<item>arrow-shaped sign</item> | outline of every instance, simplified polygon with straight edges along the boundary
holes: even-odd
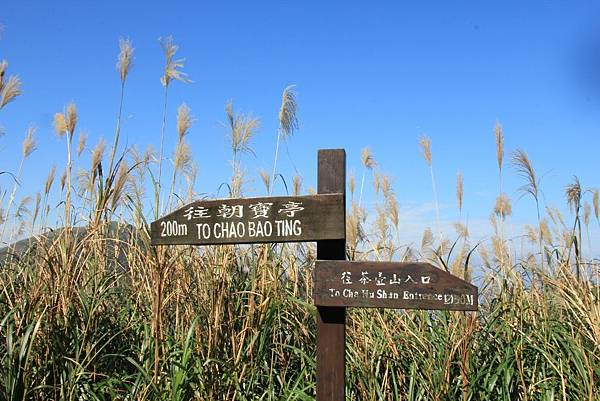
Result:
[[[371,262],[329,261],[317,261],[315,267],[313,296],[316,306],[372,307],[409,309],[430,309],[476,311],[478,307],[478,289],[470,283],[427,263]]]
[[[185,244],[190,245],[262,243],[269,242],[300,242],[337,239],[345,239],[345,210],[343,194],[321,194],[309,196],[293,196],[211,200],[193,202],[151,223],[151,245]]]

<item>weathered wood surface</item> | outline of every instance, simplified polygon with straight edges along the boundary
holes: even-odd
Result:
[[[429,309],[475,311],[478,307],[478,289],[473,285],[427,263],[371,262],[359,262],[319,260],[315,264],[313,297],[315,305],[333,307],[368,307],[414,309]]]
[[[345,327],[346,309],[342,307],[326,307],[317,306],[317,345],[316,349],[317,361],[316,401],[345,401]],[[346,156],[344,150],[319,150],[318,155],[318,194],[343,193],[343,203],[345,203],[346,173]],[[330,240],[322,240],[317,242],[317,259],[345,260],[346,243],[345,234],[343,238]],[[345,225],[345,210],[342,219]]]
[[[247,198],[198,201],[189,204],[159,219],[151,224],[151,243],[155,245],[178,244],[198,245],[279,242],[301,242],[323,240],[337,240],[345,238],[345,201],[342,193],[333,193],[324,195]]]

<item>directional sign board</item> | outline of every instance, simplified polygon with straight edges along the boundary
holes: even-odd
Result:
[[[343,194],[336,193],[310,196],[275,197],[211,200],[193,202],[151,223],[151,241],[152,245],[180,244],[197,245],[278,242],[297,242],[340,239],[345,239],[345,207]]]
[[[430,309],[476,311],[478,306],[478,288],[465,281],[427,263],[368,262],[332,261],[316,261],[313,296],[315,305],[322,306],[369,307],[413,309]]]

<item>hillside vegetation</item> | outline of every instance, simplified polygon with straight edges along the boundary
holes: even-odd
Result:
[[[0,173],[0,238],[7,243],[34,234],[31,247],[6,248],[0,269],[0,400],[312,400],[315,394],[315,310],[311,298],[315,244],[277,244],[246,246],[150,246],[148,233],[149,221],[196,198],[194,183],[197,170],[186,138],[194,119],[188,106],[180,105],[174,125],[166,112],[170,87],[188,82],[172,39],[161,40],[165,61],[162,79],[165,112],[162,127],[157,127],[158,149],[143,152],[134,147],[124,149],[120,139],[122,113],[133,52],[131,42],[121,41],[117,67],[122,89],[113,139],[90,146],[78,129],[79,117],[74,103],[55,114],[53,125],[66,144],[64,168],[50,169],[44,187],[31,197],[16,199],[27,162],[36,145],[34,129],[27,129],[20,165]],[[520,248],[505,234],[512,203],[499,184],[497,201],[490,218],[492,237],[477,244],[470,237],[465,221],[457,221],[455,232],[440,233],[438,216],[435,231],[425,230],[420,246],[409,246],[398,242],[399,209],[391,179],[379,173],[373,155],[363,150],[359,179],[348,177],[347,258],[353,260],[428,261],[468,281],[480,276],[480,309],[478,313],[350,309],[347,320],[347,395],[354,400],[600,400],[600,342],[599,263],[581,250],[588,226],[599,222],[598,190],[583,187],[577,179],[565,186],[565,197],[574,218],[570,220],[540,203],[540,181],[526,153],[520,150],[505,157],[502,126],[494,128],[500,184],[506,162],[514,166],[523,179],[522,193],[537,205],[537,214],[524,234],[530,246]],[[248,152],[260,120],[236,111],[231,102],[224,107],[231,148],[231,177],[226,186],[230,197],[242,197],[245,178],[241,155]],[[280,146],[298,127],[295,87],[289,86],[282,94],[273,171],[260,173],[265,195],[273,193],[273,184],[285,179],[291,194],[307,193],[300,177],[282,177],[276,169]],[[19,78],[9,74],[7,61],[0,63],[0,119],[21,95]],[[433,158],[429,137],[419,139],[437,205]],[[366,185],[375,185],[376,209],[367,211],[363,197]],[[462,212],[462,177],[457,176],[457,208]],[[65,226],[58,230],[47,223],[58,215]],[[164,143],[175,138],[175,152],[167,155]],[[91,153],[91,163],[83,162],[82,152]]]

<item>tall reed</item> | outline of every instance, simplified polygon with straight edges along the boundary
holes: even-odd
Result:
[[[30,216],[32,226],[41,207],[40,234],[11,258],[0,250],[0,400],[264,400],[309,400],[315,398],[316,310],[312,302],[313,273],[316,251],[313,244],[290,246],[151,246],[147,228],[146,204],[156,190],[156,181],[146,186],[145,174],[153,171],[154,151],[134,149],[114,156],[114,179],[108,188],[102,171],[106,142],[100,139],[92,149],[89,169],[80,174],[82,191],[71,191],[70,149],[64,167],[63,194],[53,190],[56,168],[51,168]],[[441,240],[437,245],[431,230],[425,229],[420,245],[401,243],[402,215],[396,193],[402,191],[402,179],[374,171],[374,208],[361,207],[355,200],[356,181],[349,179],[348,257],[353,260],[431,261],[479,284],[480,292],[478,313],[349,308],[347,319],[346,388],[349,400],[597,400],[600,396],[600,317],[598,281],[600,270],[598,260],[581,251],[582,226],[599,219],[598,190],[585,188],[577,177],[564,188],[572,217],[539,203],[540,183],[524,153],[517,153],[517,174],[527,173],[524,193],[535,197],[538,213],[537,226],[524,231],[523,237],[544,248],[542,261],[527,248],[512,248],[511,257],[502,257],[510,237],[501,237],[498,225],[512,213],[508,188],[501,189],[490,222],[494,237],[470,248],[468,224],[454,224],[456,243],[464,239],[462,250]],[[193,198],[195,169],[187,141],[192,120],[189,108],[179,107],[173,173],[166,208],[185,196],[180,184],[184,175],[189,201]],[[258,124],[256,117],[235,112],[232,105],[227,114],[235,177]],[[77,124],[75,108],[56,116],[58,134],[67,135],[68,149]],[[66,230],[50,226],[49,207],[65,213]],[[468,216],[461,175],[457,176],[456,194],[459,212]],[[17,202],[12,214],[26,221],[31,203],[28,196]],[[95,225],[96,212],[110,209],[122,221]],[[297,174],[291,179],[293,194],[314,193]],[[273,191],[273,175],[261,172],[267,194]],[[429,145],[423,149],[430,171],[438,208]],[[231,196],[243,195],[242,185],[232,181]],[[541,263],[545,263],[542,292],[537,286]],[[34,148],[33,135],[22,148],[23,156]],[[86,226],[73,224],[86,215]],[[86,152],[85,143],[73,151]],[[355,163],[365,171],[364,160]],[[431,252],[435,246],[448,252]],[[17,230],[20,223],[6,227]]]
[[[431,178],[432,188],[434,200],[436,215],[436,225],[439,237],[440,245],[439,244],[440,254],[440,258],[442,258],[444,253],[444,239],[441,226],[440,219],[439,205],[435,180],[432,162],[431,143],[431,139],[427,136],[420,136],[419,143],[422,153],[427,165],[428,165]]]
[[[64,113],[56,113],[54,116],[54,127],[57,134],[61,137],[66,135],[67,154],[66,171],[65,175],[66,179],[65,215],[65,225],[68,227],[71,223],[71,214],[72,166],[72,141],[78,119],[77,110],[75,104],[72,103],[67,105]]]
[[[275,153],[270,183],[270,195],[275,183],[275,177],[280,145],[280,141],[288,139],[298,128],[298,121],[297,114],[298,106],[296,96],[295,85],[289,85],[283,90],[281,103],[278,115],[279,126],[277,134]]]
[[[192,81],[187,78],[187,74],[182,71],[185,64],[185,59],[174,59],[175,55],[179,48],[173,41],[173,37],[170,36],[159,39],[164,55],[165,62],[163,74],[160,79],[162,85],[164,89],[163,108],[163,115],[161,128],[160,143],[158,162],[158,176],[157,180],[154,184],[155,190],[155,218],[157,218],[161,212],[160,201],[160,194],[162,186],[162,173],[164,149],[164,138],[166,129],[167,119],[168,93],[169,88],[172,81],[179,81],[183,83],[189,83]]]

